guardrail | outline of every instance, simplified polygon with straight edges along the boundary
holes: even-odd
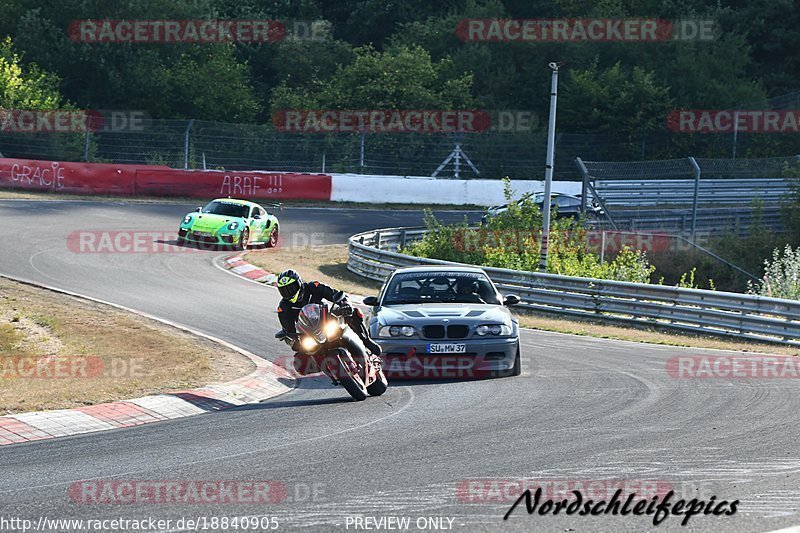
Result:
[[[749,179],[701,179],[697,185],[694,179],[646,180],[595,180],[594,185],[596,190],[609,206],[655,206],[668,204],[679,205],[691,205],[694,201],[697,193],[697,201],[702,204],[749,206],[757,197],[766,205],[780,204],[792,191],[790,180],[779,178]]]
[[[758,221],[763,226],[775,232],[785,232],[784,217],[780,207],[764,207],[757,211],[747,208],[706,208],[698,210],[696,215],[689,209],[613,209],[613,220],[619,229],[665,232],[689,236],[694,228],[696,238],[705,239],[731,232],[743,237],[748,235],[754,222]],[[610,223],[601,219],[601,227],[611,227]]]
[[[652,325],[675,330],[726,336],[800,346],[800,301],[787,300],[742,294],[584,278],[483,267],[502,292],[517,294],[521,299],[520,307],[540,312],[604,320],[627,324]],[[413,257],[398,252],[407,244],[421,238],[427,231],[423,228],[387,228],[355,235],[349,239],[348,271],[382,283],[397,268],[424,265],[459,264],[445,261]]]

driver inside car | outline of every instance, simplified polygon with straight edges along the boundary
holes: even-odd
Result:
[[[486,303],[478,293],[478,285],[475,280],[468,278],[457,278],[456,283],[456,287],[457,301],[463,303]]]

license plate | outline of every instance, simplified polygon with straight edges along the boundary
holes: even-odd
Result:
[[[433,344],[427,344],[427,352],[433,354],[441,354],[446,353],[450,354],[455,353],[466,353],[466,344],[437,343]]]
[[[212,234],[208,232],[196,231],[195,230],[194,235],[201,237],[211,237],[212,235]]]

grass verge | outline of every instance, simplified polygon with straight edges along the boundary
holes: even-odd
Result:
[[[0,278],[0,415],[39,410],[73,408],[146,395],[201,386],[214,382],[225,382],[246,375],[255,369],[253,363],[240,354],[212,342],[147,319],[99,304],[37,288]]]
[[[590,320],[570,319],[535,313],[516,311],[521,327],[578,335],[664,345],[763,353],[781,355],[798,355],[798,349],[773,344],[741,341],[719,337],[673,333],[650,327],[627,328]],[[347,270],[347,245],[330,245],[314,247],[281,248],[248,252],[245,260],[274,274],[291,267],[307,280],[317,280],[353,294],[366,295],[377,295],[381,284],[360,277]]]

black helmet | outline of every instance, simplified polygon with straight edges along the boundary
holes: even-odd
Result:
[[[283,298],[292,303],[296,303],[302,295],[303,282],[299,274],[293,270],[289,269],[280,274],[277,279],[277,286],[280,294]]]
[[[462,294],[469,294],[477,292],[477,282],[471,278],[467,278],[459,277],[456,281],[456,289],[457,293]]]

